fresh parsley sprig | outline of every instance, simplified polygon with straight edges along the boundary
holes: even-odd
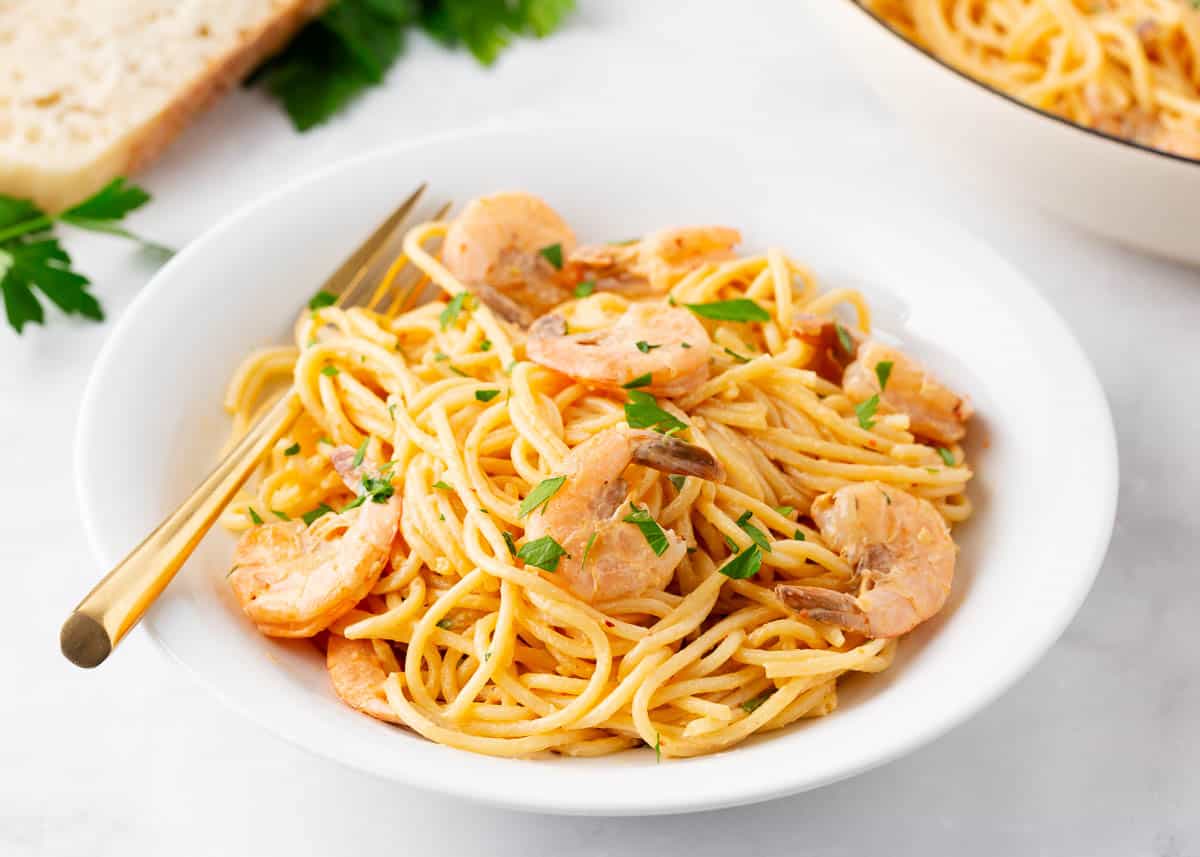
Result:
[[[47,214],[29,200],[0,195],[0,288],[9,325],[20,334],[28,323],[45,324],[44,307],[35,290],[68,315],[78,315],[94,321],[103,321],[102,307],[89,290],[90,280],[72,268],[72,260],[53,233],[55,224],[64,223],[86,230],[118,236],[137,241],[159,255],[171,255],[168,248],[139,238],[120,224],[124,216],[149,201],[149,193],[121,178],[117,178],[83,202],[56,215]]]

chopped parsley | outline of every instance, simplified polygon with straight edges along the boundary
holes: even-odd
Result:
[[[758,545],[751,545],[731,559],[717,571],[722,574],[733,579],[748,579],[757,574],[761,567],[762,561],[762,555]]]
[[[445,630],[449,630],[453,628],[454,624],[450,618],[447,617],[442,619],[435,623],[438,628]]]
[[[795,512],[795,508],[789,505],[783,505],[781,506],[774,507],[774,511],[778,514],[784,517],[790,517]]]
[[[556,572],[561,556],[569,556],[559,543],[547,535],[526,543],[521,547],[516,556],[528,564],[549,572]]]
[[[739,551],[739,546],[728,535],[722,534],[723,541],[730,551],[735,554]]]
[[[638,390],[629,390],[629,400],[624,407],[626,420],[631,428],[650,428],[663,433],[685,430],[687,425],[659,406],[655,398],[651,394]]]
[[[793,539],[799,541],[805,541],[806,539],[805,535],[802,530],[797,528],[793,535]]]
[[[852,338],[847,330],[840,323],[835,323],[835,327],[837,338],[844,351],[850,354],[855,353],[855,347]]]
[[[453,296],[439,315],[439,320],[442,331],[447,329],[457,318],[465,307],[469,293],[464,291]]]
[[[353,469],[360,466],[363,462],[369,442],[369,436],[365,438],[357,449],[351,465]]]
[[[623,522],[630,523],[636,525],[643,535],[656,556],[662,556],[669,547],[669,541],[661,527],[645,507],[639,509],[636,505],[631,503],[631,514],[623,518]]]
[[[517,554],[515,543],[510,533],[506,531],[502,531],[502,536],[510,555],[515,557]]]
[[[697,315],[714,320],[741,322],[769,322],[771,317],[768,311],[753,301],[745,298],[694,304],[684,304],[687,308]]]
[[[474,395],[477,400],[483,402],[489,402],[502,392],[498,389],[482,389],[475,391]]]
[[[737,519],[736,524],[740,528],[750,537],[754,544],[767,552],[771,552],[772,550],[770,543],[763,531],[751,523],[752,513],[747,510]]]
[[[752,713],[760,707],[774,692],[773,690],[768,690],[741,703],[740,707],[748,714]]]
[[[586,565],[589,553],[597,537],[597,533],[593,532],[589,537],[583,553],[580,566],[580,570],[582,571]]]
[[[541,257],[545,259],[557,270],[561,270],[563,266],[563,251],[561,243],[556,243],[542,248],[537,252]]]
[[[658,733],[656,733],[656,741],[654,747],[656,758],[656,763],[661,763],[661,735]]]
[[[338,375],[340,370],[335,366],[331,364],[327,364],[320,370],[320,374],[331,377]]]
[[[312,296],[308,302],[308,308],[313,311],[332,305],[336,303],[337,297],[333,294],[324,290],[320,290]]]
[[[250,519],[256,525],[260,525],[264,523],[263,519],[260,516],[253,507],[249,506],[247,508]]]
[[[594,280],[585,280],[576,285],[573,293],[576,298],[583,298],[592,294],[596,288],[596,284]]]
[[[459,376],[464,377],[471,377],[466,372],[459,368],[451,364],[452,365],[448,365],[448,369],[453,373]]]
[[[480,342],[479,348],[481,352],[486,352],[490,351],[493,345],[490,339],[485,339]]]
[[[684,349],[691,349],[693,346],[689,342],[684,341],[680,342],[680,347]]]
[[[566,480],[566,476],[559,476],[546,479],[540,482],[521,503],[519,507],[519,517],[523,518],[547,502],[559,490]]]
[[[271,512],[278,518],[283,521],[290,521],[291,519],[289,515],[283,511],[272,509]]]
[[[444,361],[449,359],[448,355],[447,355],[439,350],[436,350],[433,354],[433,359],[436,361]]]
[[[864,429],[870,429],[876,424],[872,418],[875,414],[879,404],[879,396],[876,394],[855,406],[855,412],[859,425]]]
[[[673,474],[668,476],[668,480],[675,488],[677,492],[681,492],[683,489],[686,482],[686,477],[678,474]]]
[[[750,358],[744,356],[733,351],[727,347],[722,347],[725,353],[733,358],[737,363],[742,364],[750,362]]]
[[[951,451],[943,447],[938,446],[936,450],[938,454],[947,466],[951,466],[952,467],[956,465],[955,457]]]
[[[283,454],[288,457],[294,456],[301,451],[301,446],[298,442],[294,443],[286,449],[285,449]]]
[[[633,389],[648,386],[651,382],[653,373],[647,372],[636,377],[621,386],[625,389]]]
[[[432,487],[443,490],[453,490],[451,486],[442,480],[439,480],[433,483]]]
[[[333,509],[323,502],[317,507],[302,515],[302,519],[306,525],[310,525],[325,514],[332,513]]]
[[[643,340],[635,343],[637,349],[642,353],[649,353],[650,351],[661,347],[661,345],[651,344]]]
[[[885,390],[894,365],[893,361],[879,361],[876,365],[874,370],[880,384],[880,393]]]
[[[394,487],[388,478],[382,476],[374,477],[363,477],[362,484],[364,493],[362,496],[376,503],[384,503],[394,495]]]

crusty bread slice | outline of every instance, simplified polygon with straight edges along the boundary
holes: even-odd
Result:
[[[0,192],[29,199],[54,212],[89,196],[117,175],[128,175],[152,160],[191,118],[287,42],[303,24],[329,4],[329,0],[0,0]]]

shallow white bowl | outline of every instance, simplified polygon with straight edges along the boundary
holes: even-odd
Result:
[[[853,0],[823,0],[810,4],[816,19],[826,24],[830,38],[875,92],[934,154],[960,176],[989,190],[1018,198],[1077,225],[1124,244],[1184,262],[1200,265],[1200,239],[1196,236],[1200,215],[1200,161],[1172,155],[1085,128],[1027,105],[961,73],[900,36]]]
[[[884,188],[856,190],[826,157],[822,175],[797,175],[794,165],[823,162],[811,152],[668,132],[558,129],[459,137],[380,151],[295,183],[226,219],[172,260],[125,313],[99,359],[84,399],[77,441],[78,485],[86,527],[100,566],[110,566],[185,494],[213,461],[227,426],[219,404],[226,379],[247,350],[285,336],[294,311],[375,222],[420,180],[430,179],[434,194],[457,200],[504,188],[527,188],[550,199],[585,238],[603,240],[684,222],[726,222],[743,227],[750,249],[779,244],[812,265],[825,284],[861,287],[877,307],[878,321],[973,398],[980,416],[974,430],[976,518],[961,529],[961,569],[950,606],[902,644],[895,666],[885,674],[846,681],[840,711],[709,757],[656,763],[652,751],[634,751],[599,759],[499,760],[448,749],[351,711],[332,697],[318,653],[305,643],[283,644],[258,635],[232,601],[225,580],[232,540],[212,534],[145,619],[147,629],[169,654],[244,715],[313,752],[402,783],[507,806],[563,813],[644,814],[697,810],[770,798],[828,783],[899,756],[952,727],[989,702],[1032,665],[1064,629],[1089,589],[1111,534],[1117,483],[1115,439],[1102,390],[1068,329],[1023,277],[977,239]]]

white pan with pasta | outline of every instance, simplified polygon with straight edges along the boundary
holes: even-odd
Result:
[[[1200,11],[1191,0],[889,0],[831,0],[812,4],[815,19],[825,25],[839,52],[944,165],[989,191],[1015,197],[1119,243],[1189,263],[1200,264],[1195,224],[1200,218]]]
[[[99,361],[84,400],[76,453],[84,517],[99,563],[109,564],[206,470],[231,432],[245,427],[273,380],[295,380],[306,411],[224,519],[144,622],[152,638],[235,708],[296,744],[364,771],[444,793],[538,811],[616,814],[680,812],[766,799],[846,777],[914,748],[979,710],[1033,664],[1069,622],[1095,576],[1112,530],[1117,453],[1101,388],[1067,328],[1023,278],[976,239],[882,187],[860,192],[833,169],[797,176],[795,149],[661,131],[563,130],[457,137],[371,154],[287,187],[223,222],[176,257],[126,312]],[[422,181],[459,204],[449,220],[415,226],[405,249],[432,282],[431,300],[373,313],[305,303],[316,283],[395,201],[393,190]],[[661,230],[691,224],[724,224],[684,233]]]

